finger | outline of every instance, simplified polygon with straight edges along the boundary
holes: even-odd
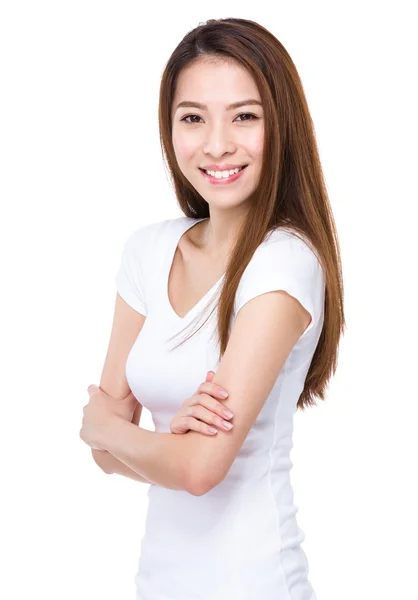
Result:
[[[205,435],[210,435],[212,436],[218,433],[218,431],[215,427],[206,424],[192,417],[182,417],[183,422],[182,427],[187,430],[192,430],[201,433]]]
[[[212,381],[215,374],[214,371],[208,371],[206,377],[205,381],[207,381],[211,382]]]
[[[229,396],[227,390],[218,384],[207,382],[203,382],[198,388],[197,393],[201,393],[203,392],[211,395],[217,398],[224,400]]]
[[[211,382],[215,374],[214,371],[208,371],[206,375],[205,382]],[[195,394],[199,393],[199,387],[195,392]]]
[[[194,406],[201,405],[205,407],[208,410],[217,415],[223,419],[230,419],[233,417],[233,413],[226,408],[223,404],[214,398],[209,394],[203,392],[192,397],[188,403],[184,407],[184,411],[186,415],[190,414],[189,412],[189,408]]]
[[[213,435],[217,433],[217,429],[212,426],[206,424],[192,417],[177,415],[170,423],[170,432],[174,434],[184,434],[191,430],[208,435]]]
[[[93,384],[90,384],[87,389],[87,390],[90,395],[95,392],[99,390],[100,389],[97,385]]]
[[[192,417],[210,426],[222,429],[226,431],[232,429],[233,425],[216,414],[204,406],[198,404],[187,407],[187,417]]]

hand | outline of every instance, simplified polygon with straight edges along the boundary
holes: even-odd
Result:
[[[215,426],[220,427],[227,432],[230,429],[224,426],[225,420],[232,418],[223,414],[224,406],[217,398],[225,399],[218,394],[224,388],[217,384],[211,383],[215,373],[212,371],[208,371],[205,382],[203,382],[198,388],[195,394],[184,401],[182,407],[176,415],[170,422],[170,427],[171,433],[182,434],[192,430],[208,435],[215,435],[217,431],[211,432],[209,426]]]
[[[98,441],[103,437],[103,433],[107,428],[111,420],[116,417],[131,421],[138,402],[132,392],[125,398],[121,400],[112,397],[107,394],[98,386],[91,384],[87,390],[90,395],[89,403],[83,409],[83,418],[82,427],[79,434],[82,440],[93,449],[98,450],[105,450]]]

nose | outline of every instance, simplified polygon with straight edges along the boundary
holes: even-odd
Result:
[[[235,146],[230,129],[221,125],[210,127],[205,130],[206,138],[203,149],[205,153],[217,157],[221,156],[227,152],[234,152]]]

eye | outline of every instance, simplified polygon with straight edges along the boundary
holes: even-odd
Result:
[[[241,114],[236,117],[236,118],[244,116],[251,117],[250,119],[244,119],[239,122],[248,121],[259,119],[258,118],[257,116],[250,113],[241,113]],[[197,123],[196,121],[187,121],[188,118],[194,117],[201,118],[197,115],[187,115],[180,120],[190,124]]]
[[[201,118],[196,115],[188,115],[184,117],[180,120],[188,123],[192,123],[189,121],[187,121],[185,120],[191,117],[196,117]]]
[[[243,113],[237,116],[241,117],[242,116],[247,116],[252,118],[250,119],[244,119],[245,121],[258,119],[258,117],[250,113]]]

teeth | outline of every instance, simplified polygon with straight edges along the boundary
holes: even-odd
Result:
[[[243,169],[243,167],[239,167],[239,168],[229,170],[221,171],[210,171],[204,170],[206,173],[214,177],[219,179],[222,178],[228,178],[229,176],[239,172],[239,171]]]

